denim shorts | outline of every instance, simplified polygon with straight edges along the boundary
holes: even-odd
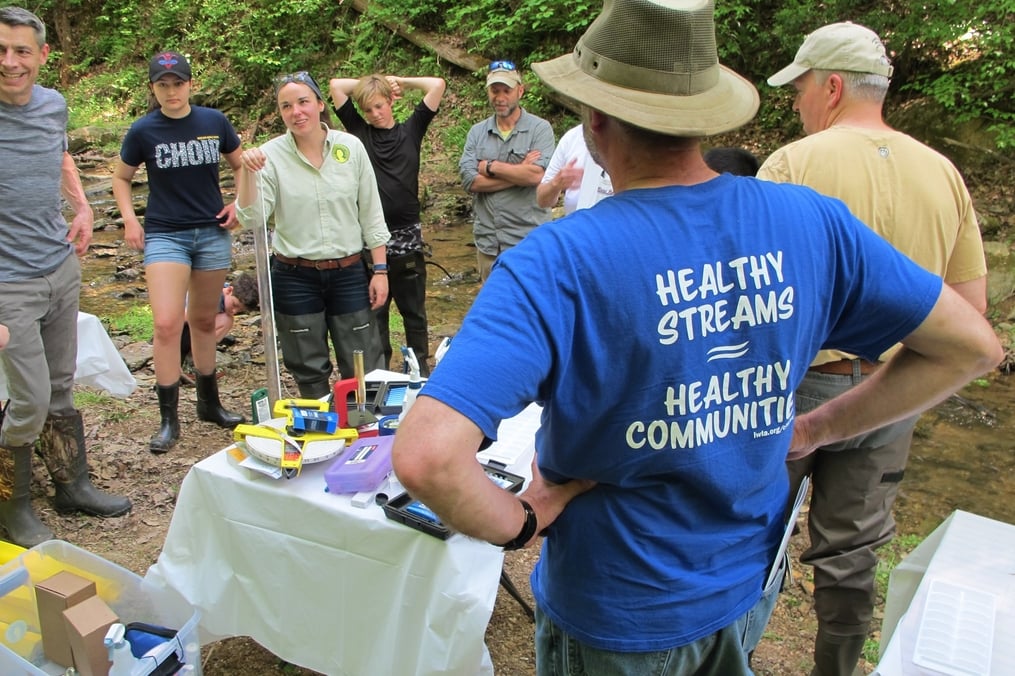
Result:
[[[145,233],[144,265],[169,262],[188,265],[193,270],[226,270],[231,267],[232,239],[230,232],[224,228],[217,226],[205,226],[189,229],[169,232]]]

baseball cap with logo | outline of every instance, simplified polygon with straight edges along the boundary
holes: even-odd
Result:
[[[841,22],[823,26],[808,35],[797,52],[793,62],[766,80],[770,86],[779,87],[790,83],[811,69],[865,73],[890,77],[893,71],[884,45],[878,35],[866,27],[849,22]]]
[[[522,83],[522,79],[514,63],[510,61],[498,60],[490,63],[486,83],[487,87],[497,83],[503,84],[513,89]]]
[[[191,69],[187,60],[182,54],[172,51],[166,51],[154,55],[150,61],[149,68],[149,76],[150,82],[155,82],[162,77],[168,74],[172,74],[178,76],[181,80],[188,81],[191,79]]]

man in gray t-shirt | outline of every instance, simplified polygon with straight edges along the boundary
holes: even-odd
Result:
[[[475,125],[469,131],[459,165],[463,187],[473,195],[474,233],[480,277],[485,281],[498,254],[515,245],[532,229],[550,219],[550,210],[539,207],[536,202],[536,190],[554,151],[554,134],[548,122],[523,110],[518,103],[525,90],[521,76],[512,62],[495,61],[490,64],[486,89],[494,115]]]
[[[7,327],[11,338],[0,356],[7,378],[10,398],[0,417],[0,522],[11,541],[28,548],[54,536],[31,509],[31,461],[36,443],[56,487],[54,503],[58,512],[80,511],[106,517],[122,515],[131,509],[130,500],[98,491],[89,480],[82,419],[73,402],[73,383],[77,351],[77,319],[81,272],[77,256],[85,253],[92,237],[93,215],[66,143],[67,105],[59,92],[36,85],[37,76],[49,53],[44,25],[36,15],[20,7],[0,7],[0,162],[0,323]],[[62,214],[61,193],[76,213],[69,227]]]

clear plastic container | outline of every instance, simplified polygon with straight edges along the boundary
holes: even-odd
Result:
[[[44,658],[34,587],[36,583],[65,570],[94,581],[97,593],[117,615],[123,623],[141,621],[179,629],[175,640],[179,645],[178,656],[186,660],[186,654],[199,655],[198,625],[200,616],[196,610],[187,615],[175,614],[158,601],[157,592],[145,586],[143,578],[115,564],[66,542],[50,540],[26,551],[0,568],[0,673],[4,676],[60,676],[67,669]],[[194,664],[193,674],[200,676],[200,658]]]

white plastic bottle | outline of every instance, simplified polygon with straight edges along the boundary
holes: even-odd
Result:
[[[138,660],[133,656],[129,642],[125,639],[125,626],[121,623],[113,623],[104,638],[104,644],[112,664],[108,676],[131,676]]]
[[[400,424],[405,417],[415,401],[422,386],[420,374],[419,364],[412,348],[402,347],[402,351],[407,364],[409,365],[409,380],[405,394],[403,399],[402,408],[398,419]]]

